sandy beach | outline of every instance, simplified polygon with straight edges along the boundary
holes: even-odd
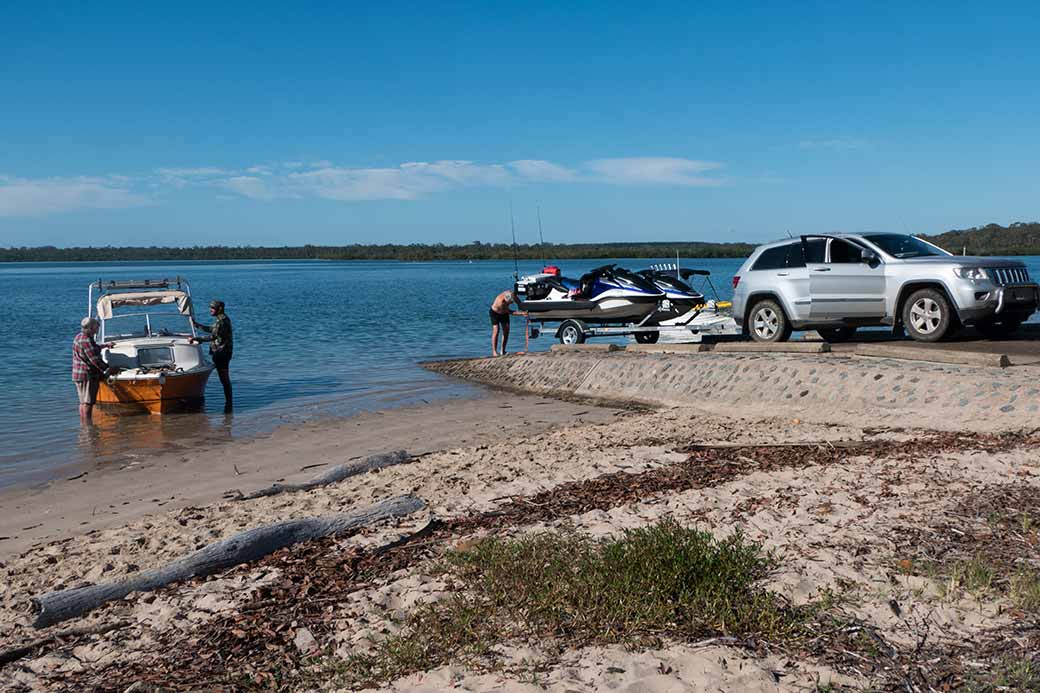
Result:
[[[950,431],[937,407],[897,426],[818,407],[799,417],[779,407],[764,415],[760,406],[711,405],[625,409],[494,391],[484,398],[384,412],[319,425],[285,428],[266,438],[219,446],[200,465],[175,457],[156,457],[146,465],[19,492],[19,510],[4,517],[0,627],[0,651],[74,626],[108,632],[67,636],[39,646],[0,670],[4,690],[194,690],[198,689],[560,691],[765,691],[921,689],[946,682],[955,688],[988,681],[1030,681],[1037,641],[1040,491],[1040,467],[1033,430]],[[443,566],[447,556],[479,548],[492,537],[515,542],[550,530],[605,541],[669,520],[725,538],[738,533],[774,556],[776,563],[756,585],[786,613],[812,614],[794,638],[714,631],[692,639],[665,625],[651,638],[612,641],[608,635],[529,637],[507,629],[499,639],[379,680],[358,674],[358,662],[384,655],[385,643],[417,632],[416,615],[453,603],[466,584]],[[136,592],[72,621],[40,630],[31,627],[30,598],[51,590],[126,578],[252,527],[288,519],[329,516],[403,494],[414,494],[426,503],[421,511],[344,536],[283,549],[261,560],[150,592]],[[408,462],[311,490],[233,501],[227,493],[309,478],[326,466],[401,447],[412,455]]]

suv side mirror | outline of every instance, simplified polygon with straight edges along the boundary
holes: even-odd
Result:
[[[877,254],[871,250],[863,248],[860,255],[860,262],[873,266],[880,262]]]

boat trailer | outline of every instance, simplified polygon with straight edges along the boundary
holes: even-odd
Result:
[[[646,325],[652,314],[639,323],[617,324],[590,324],[575,318],[559,320],[545,320],[527,316],[526,321],[526,339],[534,339],[544,332],[554,331],[554,336],[562,344],[581,344],[591,338],[632,336],[638,344],[652,344],[658,342],[662,335],[670,337],[668,341],[698,343],[705,337],[723,337],[740,335],[741,331],[732,317],[713,304],[693,309],[684,315],[660,324]]]

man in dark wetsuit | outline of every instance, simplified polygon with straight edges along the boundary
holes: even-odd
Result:
[[[492,356],[498,356],[506,353],[506,348],[510,327],[510,305],[516,302],[512,291],[505,291],[495,298],[489,310],[489,316],[492,327],[491,343],[492,347]],[[498,341],[500,330],[502,336],[500,353],[498,346]]]
[[[195,327],[210,334],[205,337],[196,337],[193,342],[210,342],[210,353],[224,392],[225,402],[224,412],[230,412],[233,407],[232,385],[229,374],[229,366],[233,353],[233,336],[230,318],[226,315],[224,301],[214,300],[210,304],[210,313],[215,319],[214,323],[208,326],[197,322],[193,320]]]

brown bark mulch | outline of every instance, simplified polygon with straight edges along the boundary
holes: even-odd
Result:
[[[877,440],[867,444],[813,443],[777,446],[713,446],[690,444],[685,461],[634,473],[620,472],[564,484],[535,495],[509,498],[493,511],[432,522],[423,530],[381,550],[341,549],[342,539],[315,541],[280,551],[258,562],[281,569],[279,582],[261,589],[237,613],[206,623],[186,636],[167,631],[158,635],[160,641],[151,653],[131,662],[124,661],[54,683],[76,690],[122,691],[135,682],[160,685],[164,690],[187,691],[218,685],[221,690],[286,690],[294,686],[295,674],[308,660],[293,643],[297,628],[307,627],[321,643],[334,631],[338,604],[348,601],[351,593],[400,570],[440,556],[462,537],[478,532],[494,532],[644,501],[657,495],[715,486],[752,473],[839,463],[855,457],[918,459],[958,451],[999,452],[1038,442],[1029,434],[979,434],[935,432],[905,441]],[[257,564],[236,569],[251,572]]]

